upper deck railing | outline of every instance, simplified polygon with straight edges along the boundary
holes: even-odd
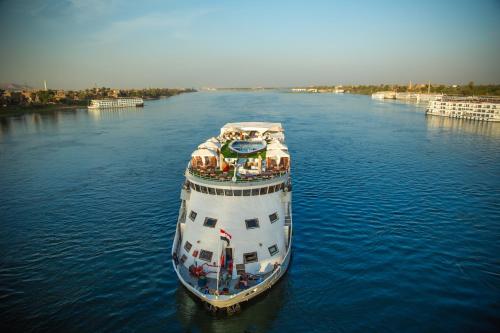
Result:
[[[500,103],[500,96],[469,96],[449,95],[442,95],[444,96],[438,97],[436,101],[447,102],[455,102],[476,103],[496,103],[494,104]]]
[[[278,179],[283,177],[287,175],[288,171],[279,170],[267,171],[262,172],[258,174],[252,175],[242,175],[238,174],[234,177],[237,179],[233,179],[234,169],[229,172],[222,172],[214,170],[205,172],[202,172],[188,165],[187,172],[191,175],[201,179],[206,180],[213,182],[217,182],[224,183],[222,182],[241,183],[249,183],[266,182],[274,179]]]

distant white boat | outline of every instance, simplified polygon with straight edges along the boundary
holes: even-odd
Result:
[[[381,92],[376,92],[371,95],[372,99],[395,99],[396,97],[396,92],[390,91],[379,91]]]
[[[90,101],[88,108],[91,109],[116,108],[129,107],[140,107],[144,106],[144,102],[142,98],[117,98],[115,99],[95,99]]]
[[[479,97],[473,96],[450,96],[444,95],[438,97],[435,99],[430,101],[426,111],[426,114],[474,120],[492,121],[496,122],[500,121],[500,97],[496,96],[483,96]]]

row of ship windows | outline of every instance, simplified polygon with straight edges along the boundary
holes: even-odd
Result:
[[[201,260],[207,261],[208,262],[212,262],[213,252],[201,249],[198,254],[198,250],[193,251],[192,256],[196,258],[197,256]],[[244,264],[252,263],[254,262],[258,262],[258,256],[256,250],[255,252],[243,253],[243,260]],[[276,244],[275,244],[267,248],[271,256],[273,256],[279,252],[279,250]],[[192,244],[190,242],[186,241],[184,245],[184,248],[188,254],[192,248]],[[187,259],[187,257],[184,253],[180,260],[183,264]]]
[[[229,196],[250,196],[263,195],[276,192],[285,189],[285,184],[283,183],[266,187],[250,189],[245,189],[241,190],[237,189],[233,190],[229,189],[224,189],[208,187],[189,182],[189,187],[194,190],[199,192],[212,195]]]
[[[254,218],[250,219],[245,219],[246,228],[249,229],[259,228],[260,227],[258,218]],[[203,225],[210,228],[215,228],[216,225],[218,220],[214,218],[209,217],[205,217],[205,219]],[[276,212],[269,215],[269,219],[271,223],[277,222],[279,218],[277,212]],[[197,216],[197,212],[191,210],[189,217],[193,222],[195,221]]]
[[[485,118],[492,118],[495,116],[491,114],[473,113],[468,112],[470,113],[465,113],[462,115],[466,116],[473,116]],[[463,114],[460,112],[451,111],[450,113],[453,115],[458,114],[456,115],[461,115]]]
[[[126,101],[124,102],[98,102],[98,104],[105,105],[128,105],[128,104],[132,105],[136,102]]]
[[[469,108],[459,107],[441,107],[437,109],[444,110],[456,110],[469,111],[473,111],[487,113],[498,113],[498,111],[494,110],[482,110]]]
[[[440,103],[441,106],[456,106],[463,107],[461,106],[467,107],[486,108],[490,108],[494,109],[497,107],[494,105],[489,106],[491,105],[471,104],[473,105],[465,104],[458,104],[454,103],[452,104],[444,103]]]

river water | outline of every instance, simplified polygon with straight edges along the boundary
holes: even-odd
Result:
[[[494,331],[500,326],[500,124],[425,116],[423,107],[401,103],[374,101],[367,96],[268,92],[221,92],[186,94],[167,99],[146,102],[145,108],[104,111],[78,110],[0,119],[0,329],[14,328],[19,331],[110,332],[247,332],[426,331]],[[283,123],[292,157],[294,233],[293,259],[289,272],[267,295],[244,305],[241,313],[232,317],[213,318],[181,287],[170,263],[170,249],[175,229],[184,169],[191,153],[201,141],[216,134],[226,122],[267,121]]]

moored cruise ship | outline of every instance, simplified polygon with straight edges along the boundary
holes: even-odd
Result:
[[[144,102],[142,98],[117,98],[115,99],[105,99],[91,100],[88,108],[91,109],[114,108],[131,107],[140,107],[144,106]]]
[[[443,95],[438,97],[434,100],[431,100],[427,108],[426,114],[474,120],[495,121],[500,121],[500,97],[478,97],[472,96],[468,97],[452,96]]]
[[[272,287],[286,271],[290,262],[292,238],[292,219],[290,165],[290,156],[284,141],[284,132],[280,123],[247,122],[243,123],[228,123],[220,130],[220,135],[200,144],[192,154],[185,173],[186,180],[181,191],[181,203],[175,236],[172,249],[172,261],[174,269],[183,285],[193,294],[204,302],[208,309],[215,312],[219,309],[224,309],[230,314],[239,310],[241,302],[247,301]]]

